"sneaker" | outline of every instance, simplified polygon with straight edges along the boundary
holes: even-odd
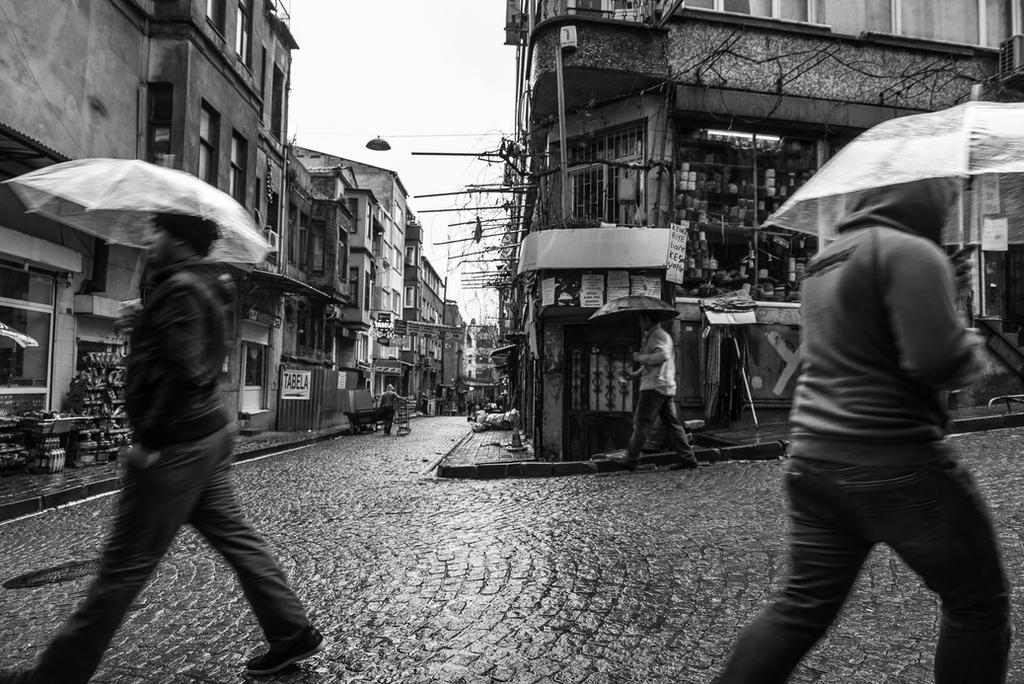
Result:
[[[247,674],[258,676],[274,674],[301,660],[308,658],[321,651],[328,645],[329,641],[315,628],[311,626],[305,630],[287,646],[276,652],[272,650],[262,655],[253,658],[248,661],[246,669]]]

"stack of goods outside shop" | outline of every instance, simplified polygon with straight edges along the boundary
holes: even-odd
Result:
[[[113,332],[109,320],[78,318],[73,378],[69,384],[63,411],[50,410],[52,395],[63,396],[62,389],[53,385],[58,356],[55,329],[58,307],[57,292],[60,285],[52,272],[0,262],[0,477],[24,472],[55,473],[67,467],[89,466],[116,460],[118,450],[132,441],[124,406],[125,340]]]
[[[835,153],[837,142],[698,128],[680,127],[676,136],[674,187],[675,222],[687,230],[686,263],[682,280],[674,287],[684,347],[697,353],[684,360],[684,385],[681,397],[683,406],[701,410],[701,417],[713,425],[740,420],[745,412],[757,423],[754,406],[785,411],[790,404],[798,359],[800,286],[806,265],[819,248],[816,236],[765,226],[765,221],[816,172],[829,152]],[[699,379],[696,383],[685,380],[688,374]]]
[[[69,387],[67,407],[65,411],[27,410],[11,415],[0,415],[0,469],[8,474],[27,471],[35,473],[57,473],[66,467],[84,467],[116,461],[119,451],[131,443],[131,433],[125,408],[124,392],[125,356],[123,351],[95,351],[80,354],[78,372]]]
[[[766,302],[798,302],[799,284],[807,262],[817,250],[816,237],[780,230],[756,230],[792,194],[811,177],[819,165],[819,145],[817,141],[699,129],[681,131],[677,139],[675,186],[676,221],[689,224],[686,278],[678,294],[693,297],[710,297],[740,290],[748,292],[753,299]]]

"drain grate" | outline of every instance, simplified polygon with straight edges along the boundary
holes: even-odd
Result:
[[[98,571],[101,562],[97,559],[82,561],[75,561],[42,570],[26,573],[7,580],[2,584],[5,589],[20,589],[67,582],[94,574]]]

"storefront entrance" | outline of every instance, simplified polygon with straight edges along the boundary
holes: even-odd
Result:
[[[586,460],[594,454],[625,448],[631,431],[631,422],[638,382],[633,377],[624,377],[634,366],[630,355],[638,349],[638,331],[629,325],[583,324],[565,326],[565,357],[563,386],[567,392],[564,430],[565,440],[564,458],[568,460]]]

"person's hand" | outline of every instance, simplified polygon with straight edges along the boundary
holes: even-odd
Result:
[[[634,362],[638,362],[640,361],[639,354],[638,352],[633,352],[631,356],[631,357]]]
[[[133,299],[121,302],[118,309],[117,316],[113,326],[116,331],[131,331],[135,324],[138,315],[142,308],[142,304],[140,299]]]
[[[149,449],[140,443],[134,443],[132,446],[127,458],[129,467],[135,470],[146,470],[156,463],[162,453],[158,450]]]
[[[952,263],[954,271],[954,281],[958,293],[962,293],[970,291],[973,285],[973,274],[974,270],[972,258],[974,249],[964,248],[955,254],[952,258]]]

